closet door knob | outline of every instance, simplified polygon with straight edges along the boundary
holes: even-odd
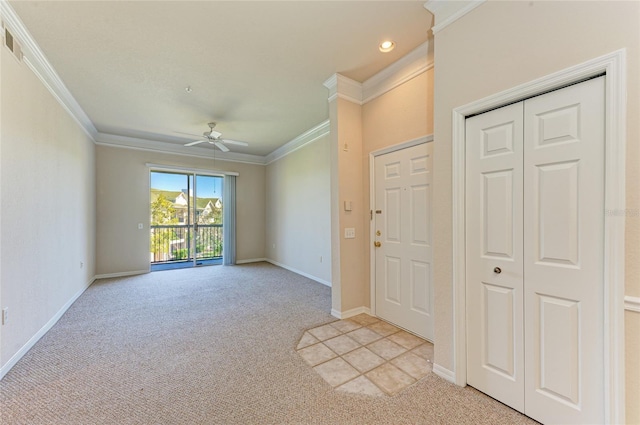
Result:
[[[500,267],[496,267],[493,269],[494,273],[499,274],[501,273],[501,269]]]

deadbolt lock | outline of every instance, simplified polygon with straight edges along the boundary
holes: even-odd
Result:
[[[379,236],[381,236],[381,232],[378,230],[377,232],[376,230],[376,235]]]

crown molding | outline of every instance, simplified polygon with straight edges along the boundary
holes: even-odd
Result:
[[[42,82],[55,98],[80,126],[87,135],[94,141],[98,132],[90,119],[73,96],[50,63],[22,21],[10,5],[7,0],[0,0],[0,17],[7,27],[13,34],[22,47],[23,59],[27,65]]]
[[[430,45],[432,41],[427,41],[362,83],[355,81],[337,73],[328,78],[323,84],[329,91],[328,102],[340,98],[361,105],[365,104],[433,68],[434,64]]]
[[[430,50],[430,41],[427,41],[384,69],[368,79],[362,85],[362,93],[363,103],[366,103],[386,93],[421,74],[433,68],[433,59]]]
[[[156,152],[203,158],[209,158],[224,161],[262,165],[265,165],[265,157],[261,156],[232,152],[222,152],[204,148],[194,147],[187,147],[171,143],[161,142],[138,138],[117,135],[105,133],[97,133],[96,138],[96,144],[105,146]]]
[[[337,98],[341,98],[356,104],[361,105],[363,104],[362,97],[362,85],[360,82],[353,80],[338,73],[335,73],[322,84],[329,90],[328,102],[331,102]]]
[[[328,119],[318,125],[303,133],[272,152],[265,157],[265,164],[268,165],[278,160],[307,145],[326,135],[330,133],[330,123]]]
[[[469,13],[477,7],[483,4],[487,0],[471,0],[463,1],[441,0],[429,0],[423,5],[427,10],[434,15],[436,24],[431,29],[434,35],[454,22]]]

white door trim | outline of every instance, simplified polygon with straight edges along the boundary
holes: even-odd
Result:
[[[434,141],[433,134],[431,134],[397,144],[374,151],[370,152],[369,157],[369,166],[370,176],[369,180],[370,194],[369,198],[370,202],[370,216],[375,208],[375,157],[425,143]],[[375,285],[375,251],[371,243],[369,247],[370,253],[370,311],[371,315],[376,316],[375,301],[376,292]],[[370,219],[370,241],[375,240],[375,229],[374,220]]]
[[[465,237],[465,120],[467,116],[473,115],[552,90],[601,74],[606,74],[605,91],[605,181],[604,298],[604,357],[605,393],[604,408],[606,423],[624,423],[625,398],[624,389],[624,297],[625,227],[624,216],[616,213],[625,210],[626,81],[626,49],[617,51],[456,108],[452,112],[452,156],[453,272],[454,368],[455,384],[465,387],[467,380],[466,362]]]

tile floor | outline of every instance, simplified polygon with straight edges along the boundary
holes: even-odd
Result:
[[[370,395],[394,395],[426,376],[432,370],[433,352],[433,344],[383,321],[365,314],[361,314],[351,318],[334,322],[308,330],[302,336],[296,348],[300,356],[321,376],[337,390]]]

